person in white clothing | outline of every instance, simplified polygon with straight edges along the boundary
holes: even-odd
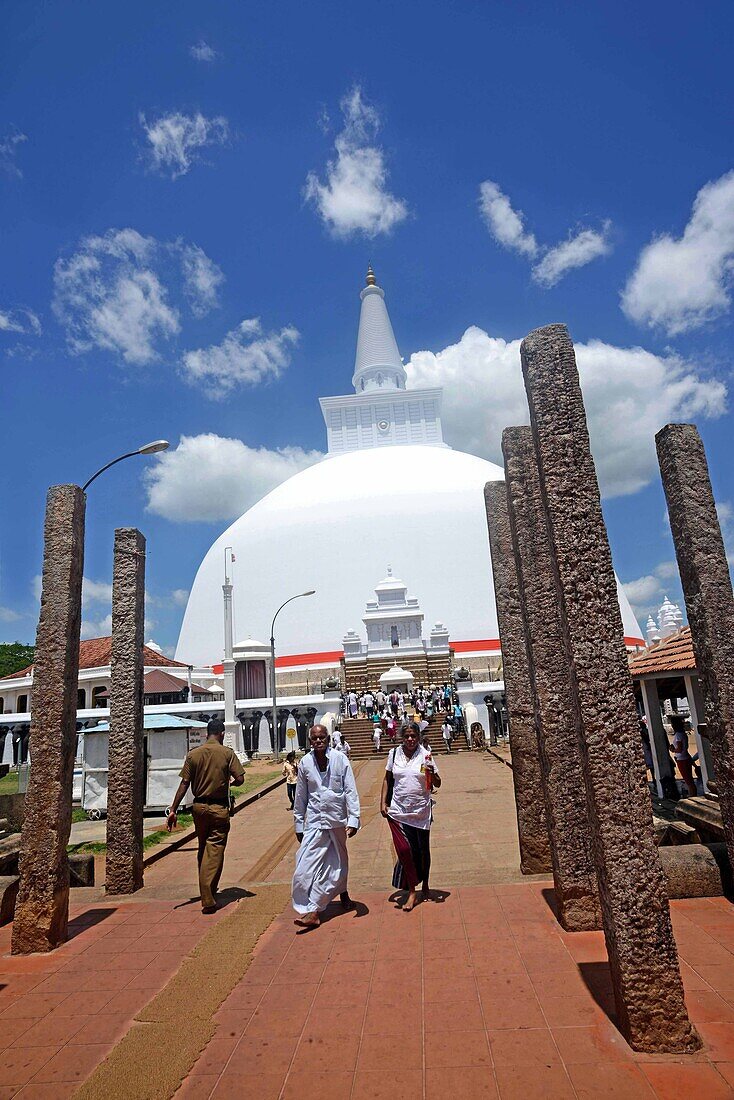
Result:
[[[345,754],[348,759],[351,754],[351,747],[342,734],[335,734],[333,742],[333,747],[336,751]]]
[[[372,737],[375,751],[379,753],[381,746],[381,728],[378,723],[374,728]]]
[[[442,735],[445,745],[446,750],[449,754],[451,751],[451,743],[453,735],[453,727],[447,717],[442,725]]]
[[[432,791],[441,787],[441,778],[432,756],[420,744],[420,731],[417,723],[413,722],[404,727],[402,744],[391,751],[388,756],[381,794],[381,813],[388,821],[397,858],[392,880],[393,888],[408,892],[403,904],[404,911],[411,911],[416,903],[416,888],[421,882],[423,900],[431,899],[429,883],[430,867],[430,830],[432,822]]]
[[[294,922],[306,928],[316,928],[320,922],[319,915],[338,894],[344,909],[354,909],[354,903],[348,894],[348,864],[347,839],[355,835],[360,825],[360,804],[353,772],[345,752],[328,751],[329,735],[324,725],[316,725],[308,732],[312,751],[304,756],[299,767],[294,804],[294,827],[299,844],[292,884],[292,905],[298,916]]]

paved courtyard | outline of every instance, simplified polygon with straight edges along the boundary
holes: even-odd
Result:
[[[442,898],[405,915],[390,899],[391,852],[387,830],[376,809],[381,774],[375,762],[356,765],[365,826],[351,843],[352,893],[360,903],[357,913],[343,914],[337,906],[316,932],[298,933],[286,900],[295,847],[283,788],[277,790],[235,816],[223,883],[226,905],[215,918],[201,917],[196,899],[194,848],[189,844],[147,869],[145,889],[128,901],[107,901],[100,891],[75,891],[71,941],[50,957],[10,958],[10,928],[0,929],[0,1100],[6,1097],[219,1098],[246,1095],[251,1098],[427,1098],[436,1096],[554,1098],[734,1096],[734,908],[722,898],[673,902],[672,909],[689,1010],[706,1046],[699,1055],[670,1057],[635,1055],[616,1030],[602,933],[564,934],[554,919],[549,879],[520,877],[510,769],[494,757],[458,754],[441,762],[445,785],[439,793],[433,837],[433,885]]]

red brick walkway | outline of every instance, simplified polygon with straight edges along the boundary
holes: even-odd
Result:
[[[0,1100],[18,1096],[26,1100],[43,1097],[59,1100],[71,1095],[127,1031],[137,1011],[161,989],[217,917],[202,917],[199,905],[166,902],[130,903],[117,906],[103,903],[85,907],[72,906],[71,940],[51,955],[10,957],[10,926],[0,930]]]
[[[710,1098],[734,1096],[734,909],[721,899],[672,903],[691,1016],[708,1046],[701,1055],[668,1057],[635,1055],[620,1037],[608,1015],[613,1009],[602,933],[563,934],[544,898],[542,883],[453,889],[444,904],[424,904],[409,915],[393,908],[384,893],[362,896],[369,911],[359,916],[337,914],[316,931],[298,935],[288,912],[261,938],[252,966],[217,1014],[218,1032],[177,1094],[178,1100],[224,1100],[246,1094],[252,1100],[362,1100],[442,1098],[522,1100],[660,1098]]]

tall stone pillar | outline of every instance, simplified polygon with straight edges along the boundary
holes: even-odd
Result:
[[[601,927],[596,868],[593,858],[580,743],[574,718],[571,678],[564,645],[547,526],[542,503],[536,457],[530,427],[517,427],[504,430],[502,440],[507,486],[507,500],[529,667],[536,730],[542,770],[555,891],[560,922],[569,931],[595,930]]]
[[[76,716],[84,543],[85,496],[77,485],[58,485],[49,489],[46,506],[41,606],[36,638],[32,700],[31,737],[32,759],[21,840],[20,881],[12,934],[12,953],[17,954],[49,951],[66,941],[68,921],[69,871],[66,850],[70,834],[73,775],[76,744]]]
[[[114,549],[112,611],[112,638],[108,780],[107,839],[105,887],[106,894],[131,894],[143,886],[144,743],[143,738],[143,656],[145,585],[145,538],[138,529],[119,528],[115,530]]]
[[[676,945],[673,937],[664,875],[654,840],[638,718],[628,666],[616,586],[572,342],[564,325],[551,325],[531,333],[521,344],[521,357],[551,548],[567,661],[571,672],[573,713],[581,746],[603,923],[620,1029],[635,1050],[654,1052],[691,1051],[701,1045],[686,1013]]]
[[[484,489],[494,584],[502,651],[505,689],[509,719],[509,734],[513,765],[512,769],[522,871],[525,875],[551,871],[551,860],[538,746],[533,709],[530,672],[520,605],[518,583],[512,549],[505,482],[487,482]]]
[[[656,445],[691,634],[715,774],[729,858],[734,861],[734,603],[730,573],[715,504],[704,447],[696,427],[690,424],[668,424],[656,436]]]

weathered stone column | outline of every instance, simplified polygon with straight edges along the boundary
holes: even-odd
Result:
[[[654,840],[638,718],[628,666],[616,586],[573,347],[565,325],[551,325],[531,333],[521,344],[521,357],[550,541],[567,659],[572,677],[572,705],[581,747],[604,930],[620,1029],[635,1050],[654,1052],[690,1051],[701,1045],[687,1015],[663,872]]]
[[[512,769],[522,871],[525,875],[551,871],[551,860],[538,746],[533,709],[529,666],[519,599],[519,590],[512,549],[505,482],[487,482],[484,490],[495,593],[501,642],[505,689],[509,719],[509,734],[512,757]]]
[[[31,738],[32,759],[21,840],[20,883],[12,934],[12,953],[19,954],[52,950],[66,940],[68,922],[69,872],[66,848],[70,837],[73,773],[76,743],[76,716],[84,543],[85,496],[77,485],[58,485],[49,489],[46,506],[41,606],[36,638],[32,699]]]
[[[596,872],[592,851],[587,798],[584,782],[581,750],[573,711],[571,679],[563,639],[548,532],[542,502],[536,457],[530,427],[506,428],[502,437],[510,525],[530,673],[533,706],[542,773],[556,897],[560,922],[569,931],[593,930],[602,927]]]
[[[130,894],[143,886],[143,815],[144,793],[143,722],[143,647],[145,584],[145,538],[136,528],[119,528],[115,530],[112,608],[112,638],[108,783],[107,840],[105,889],[107,894]]]
[[[730,573],[715,504],[704,447],[696,427],[691,424],[668,424],[656,436],[656,445],[691,634],[716,779],[716,785],[730,861],[734,860],[734,603]]]

